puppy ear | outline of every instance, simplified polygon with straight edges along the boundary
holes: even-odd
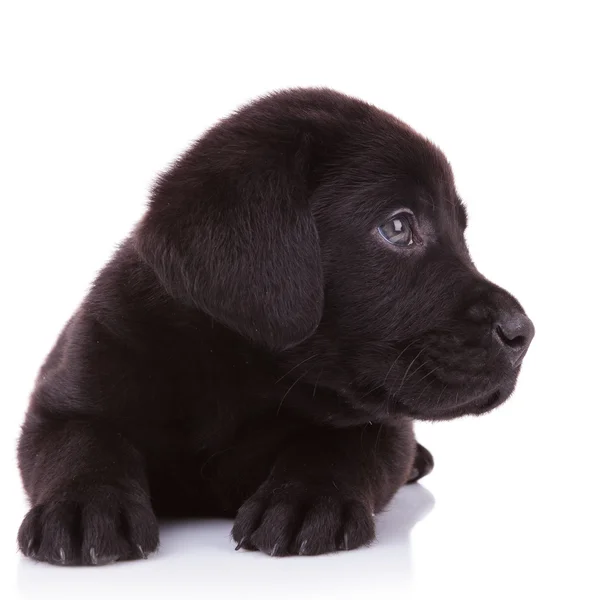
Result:
[[[172,296],[205,312],[218,321],[246,337],[275,349],[283,349],[300,342],[313,333],[321,318],[323,303],[323,280],[318,233],[309,208],[305,168],[300,152],[284,153],[275,147],[249,149],[243,145],[230,144],[210,136],[202,139],[159,180],[153,192],[148,211],[134,233],[134,243],[142,258],[153,268],[162,284]]]

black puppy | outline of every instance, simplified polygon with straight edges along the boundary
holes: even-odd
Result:
[[[486,412],[502,403],[511,393],[534,330],[516,299],[481,276],[471,261],[463,236],[467,220],[447,161],[437,148],[392,116],[358,100],[324,89],[295,89],[259,99],[212,128],[157,181],[146,215],[96,280],[87,298],[66,326],[42,368],[30,404],[18,449],[21,474],[32,505],[19,531],[19,547],[29,557],[57,564],[103,564],[115,560],[144,557],[158,546],[157,515],[236,515],[232,535],[239,548],[260,550],[272,555],[317,554],[367,545],[374,537],[374,517],[401,486],[430,472],[433,457],[414,440],[412,419],[436,420]]]

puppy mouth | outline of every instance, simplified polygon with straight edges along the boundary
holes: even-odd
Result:
[[[468,415],[480,415],[491,411],[503,404],[510,396],[516,385],[519,369],[510,373],[503,373],[493,381],[483,381],[476,375],[466,380],[461,381],[459,385],[446,383],[435,377],[430,383],[424,382],[425,393],[417,388],[410,394],[403,395],[391,393],[391,403],[394,411],[416,419],[429,420],[447,420]]]
[[[423,377],[418,376],[420,364],[410,370],[417,380],[413,389],[410,389],[411,377],[405,377],[404,396],[392,391],[397,410],[415,418],[427,420],[444,420],[469,415],[479,415],[492,411],[506,401],[514,390],[520,369],[496,360],[496,355],[489,359],[489,354],[483,347],[477,356],[473,351],[468,358],[467,365],[452,364],[448,369],[448,357],[434,357],[439,360],[433,360],[428,356],[423,358],[424,369],[434,366]],[[462,353],[457,353],[451,359],[456,363]]]
[[[492,411],[506,401],[514,389],[520,369],[486,360],[485,354],[476,362],[471,358],[470,364],[463,365],[461,369],[452,369],[443,361],[433,360],[428,356],[417,362],[423,351],[415,347],[413,356],[406,356],[406,366],[392,362],[390,366],[382,368],[382,379],[367,378],[350,386],[349,398],[352,404],[376,418],[393,418],[401,416],[428,421],[447,420],[469,415],[479,415]]]
[[[476,403],[472,408],[470,412],[473,414],[481,414],[492,410],[504,402],[507,396],[503,395],[500,390],[497,390],[491,394],[484,399],[481,403]]]
[[[426,410],[420,415],[413,415],[417,418],[428,420],[447,420],[463,416],[471,415],[476,416],[490,412],[505,402],[509,397],[512,390],[508,389],[499,388],[491,393],[475,399],[471,398],[457,404],[436,408],[431,411]]]

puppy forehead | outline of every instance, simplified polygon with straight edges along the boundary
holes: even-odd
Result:
[[[244,130],[237,140],[276,149],[279,154],[290,153],[298,157],[302,147],[308,150],[304,165],[310,166],[309,189],[319,191],[311,196],[315,212],[340,213],[355,211],[355,217],[363,215],[367,218],[374,210],[383,212],[404,206],[416,212],[436,212],[439,216],[456,214],[459,201],[455,191],[452,171],[446,158],[439,148],[407,124],[390,113],[355,98],[324,88],[281,90],[246,107],[233,117],[233,122]],[[243,155],[252,154],[257,148],[249,148]],[[248,127],[253,136],[248,136]]]
[[[464,210],[455,191],[452,169],[444,154],[435,145],[403,123],[394,119],[394,121],[385,123],[385,144],[379,135],[366,135],[362,140],[364,151],[360,159],[349,171],[348,186],[352,192],[346,196],[354,210],[361,212],[371,210],[384,213],[402,207],[408,208],[417,213],[441,217],[445,214]]]
[[[399,193],[407,193],[410,197],[405,200],[414,202],[414,209],[425,209],[433,205],[441,205],[448,202],[454,203],[456,195],[454,189],[454,179],[451,167],[447,159],[440,149],[427,139],[402,122],[397,120],[394,141],[388,148],[389,157],[384,168],[392,170],[388,174],[388,178],[394,177],[394,183],[395,191]]]

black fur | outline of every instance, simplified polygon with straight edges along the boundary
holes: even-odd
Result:
[[[401,485],[427,474],[434,464],[430,453],[414,441],[412,419],[445,419],[488,411],[509,397],[533,330],[515,299],[479,274],[470,259],[463,236],[467,216],[454,187],[451,169],[438,149],[396,118],[363,102],[329,90],[299,89],[274,94],[250,104],[212,128],[157,181],[146,215],[98,277],[84,303],[68,323],[41,370],[19,442],[19,465],[32,506],[19,531],[19,547],[29,557],[58,564],[94,564],[146,556],[158,547],[157,515],[234,515],[233,538],[238,547],[261,550],[272,555],[315,554],[367,545],[374,537],[374,513],[381,510]],[[390,245],[376,231],[399,208],[413,211],[415,243],[405,249]]]

